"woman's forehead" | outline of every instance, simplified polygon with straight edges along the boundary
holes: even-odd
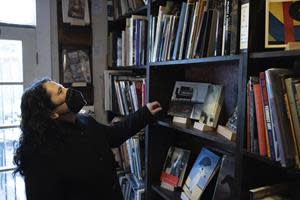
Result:
[[[57,83],[53,81],[49,81],[45,83],[43,84],[45,85],[43,85],[47,92],[52,94],[56,92],[57,92],[57,90],[60,85],[60,84]]]

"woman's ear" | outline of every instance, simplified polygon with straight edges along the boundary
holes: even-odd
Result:
[[[59,114],[55,112],[52,112],[50,115],[51,120],[52,119],[56,119],[59,118]]]

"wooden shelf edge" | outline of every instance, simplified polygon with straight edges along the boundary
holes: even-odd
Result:
[[[300,56],[300,50],[290,50],[284,51],[286,50],[282,50],[280,51],[273,51],[257,52],[250,53],[249,56],[250,59],[261,59],[274,58],[291,57],[295,57]]]
[[[193,59],[175,60],[160,62],[150,62],[150,66],[157,66],[174,65],[193,64],[202,63],[207,63],[220,62],[235,61],[239,61],[240,57],[240,55],[232,55],[228,56],[221,56],[209,57]]]
[[[166,200],[180,200],[180,192],[178,191],[175,192],[169,191],[160,187],[159,185],[152,185],[151,187],[153,190],[154,191],[159,195]]]
[[[276,167],[286,171],[293,174],[300,175],[300,169],[294,168],[292,168],[282,167],[279,161],[274,161],[267,157],[261,156],[258,154],[249,152],[244,149],[243,151],[243,155],[249,158],[253,159],[257,161],[262,162],[272,167]]]
[[[182,132],[193,135],[206,140],[216,143],[224,147],[223,149],[226,151],[230,153],[235,153],[236,144],[227,140],[221,136],[216,133],[218,132],[203,132],[199,130],[192,128],[187,128],[180,124],[176,124],[171,122],[162,121],[158,121],[158,124],[161,126],[174,129],[179,131]]]

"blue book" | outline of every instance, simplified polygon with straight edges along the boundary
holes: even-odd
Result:
[[[187,5],[184,1],[182,4],[179,20],[177,32],[176,37],[175,43],[173,51],[172,59],[175,60],[177,59],[178,52],[180,47],[179,46],[180,41],[183,28],[184,17],[185,15]]]
[[[216,172],[219,167],[220,156],[217,155],[205,148],[202,148],[202,149],[195,162],[192,168],[184,185],[182,195],[181,193],[182,199],[199,199],[204,191],[206,187]]]

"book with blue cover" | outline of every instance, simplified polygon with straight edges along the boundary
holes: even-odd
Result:
[[[201,198],[201,196],[205,189],[208,184],[218,169],[219,167],[220,156],[217,155],[206,148],[202,148],[202,149],[195,162],[187,178],[183,188],[183,192],[181,194],[181,199],[193,200],[197,200]]]

